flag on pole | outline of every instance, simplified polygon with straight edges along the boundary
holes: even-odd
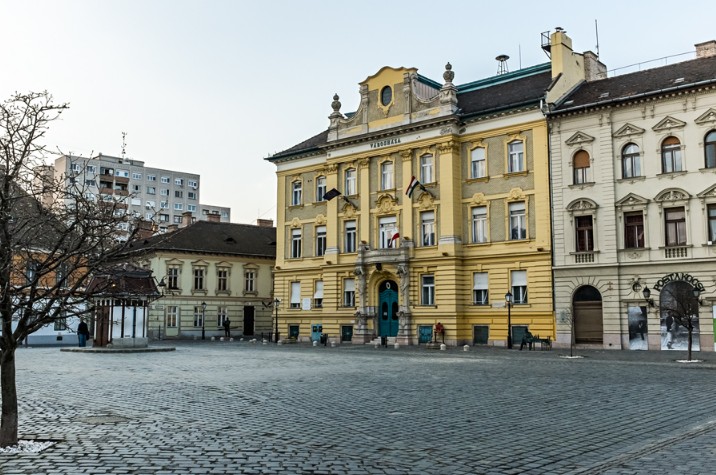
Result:
[[[412,194],[415,188],[420,185],[419,181],[413,176],[410,183],[407,188],[406,190],[406,194],[409,198],[412,197]]]
[[[392,248],[394,247],[394,242],[400,237],[399,232],[397,232],[393,234],[389,242],[389,247]]]
[[[324,200],[329,201],[336,197],[341,195],[341,193],[337,190],[334,188],[324,194],[323,198]]]

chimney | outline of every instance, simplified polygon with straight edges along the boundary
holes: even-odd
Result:
[[[137,220],[137,227],[136,240],[142,240],[152,236],[154,233],[154,225],[152,221],[142,220]]]
[[[585,80],[585,62],[584,55],[574,52],[572,48],[572,40],[566,35],[566,31],[559,27],[557,27],[555,32],[550,36],[550,41],[549,48],[551,60],[552,76],[553,80],[547,91],[547,103],[554,104],[580,83]]]
[[[713,57],[711,56],[716,56],[716,40],[712,40],[706,42],[697,44],[695,45],[696,49],[696,55],[697,59],[704,58]]]
[[[586,51],[584,54],[584,62],[585,80],[589,82],[607,78],[607,69],[606,65],[599,61],[598,56],[594,53],[590,51]]]
[[[182,213],[182,220],[181,227],[186,227],[193,223],[194,221],[193,217],[193,213],[191,211],[187,211]]]
[[[273,220],[271,219],[258,219],[257,221],[257,225],[260,227],[273,227]]]
[[[176,224],[172,224],[167,227],[167,232],[170,233],[178,230],[178,225]]]
[[[207,221],[212,222],[217,222],[217,223],[221,221],[221,217],[220,214],[216,213],[209,213],[207,216]]]

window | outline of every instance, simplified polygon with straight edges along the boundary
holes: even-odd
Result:
[[[202,212],[203,215],[207,215],[209,214],[207,209],[203,209]]]
[[[89,164],[86,168],[86,173],[88,173],[95,174],[97,170],[96,166],[90,165]]]
[[[253,271],[247,271],[245,274],[245,290],[248,292],[255,292],[256,290],[256,273]]]
[[[67,288],[67,279],[69,275],[69,265],[66,263],[61,263],[56,269],[55,273],[56,285],[62,288]]]
[[[421,183],[433,183],[435,180],[433,170],[433,155],[425,155],[421,157]]]
[[[384,190],[392,189],[394,185],[393,184],[393,162],[387,161],[382,164],[382,179],[381,183],[382,185],[381,189]]]
[[[217,270],[217,291],[228,291],[228,271],[224,269],[219,269],[221,270]]]
[[[163,209],[169,209],[170,205],[168,201],[163,201],[161,202],[160,203],[160,208]]]
[[[179,268],[169,268],[167,271],[168,282],[167,284],[169,289],[174,290],[179,289],[178,283],[179,283]]]
[[[380,248],[385,249],[395,247],[397,247],[397,237],[395,241],[392,239],[394,234],[397,234],[396,217],[388,217],[384,218],[380,218],[379,223],[380,232],[379,236],[380,240]]]
[[[290,308],[300,309],[300,282],[292,282],[291,285]]]
[[[194,306],[194,327],[203,327],[203,320],[204,314],[202,306]]]
[[[160,191],[160,195],[163,196],[169,196],[169,190],[167,189],[161,189]]]
[[[156,204],[156,202],[151,200],[147,200],[149,201],[146,201],[146,207],[150,209],[151,209],[155,208]]]
[[[324,256],[326,249],[326,226],[317,226],[316,229],[316,256]]]
[[[323,294],[323,281],[316,281],[315,286],[314,302],[315,308],[322,308]]]
[[[576,251],[579,252],[594,251],[593,234],[593,223],[592,216],[580,216],[575,218],[576,224]]]
[[[196,200],[196,192],[188,192],[187,194],[187,198],[191,200]]]
[[[182,217],[180,216],[174,216],[173,218],[173,222],[176,224],[181,224],[182,222]]]
[[[87,200],[94,201],[95,197],[96,196],[92,193],[89,193],[89,192],[85,194],[85,197]]]
[[[164,214],[160,214],[159,217],[160,222],[169,222],[169,215]]]
[[[344,307],[355,307],[355,279],[352,278],[344,280]]]
[[[150,181],[155,182],[156,180],[156,175],[147,175],[147,181]]]
[[[632,248],[641,248],[645,247],[644,232],[644,221],[642,212],[633,212],[629,213],[625,213],[625,248],[629,249]]]
[[[196,210],[196,205],[189,205],[191,204],[187,205],[187,211],[195,212]]]
[[[292,230],[291,251],[291,258],[301,258],[301,230],[299,229]]]
[[[474,273],[473,300],[473,305],[488,305],[488,273]]]
[[[141,185],[133,185],[132,188],[133,188],[133,192],[141,192]]]
[[[67,324],[67,319],[65,316],[54,321],[54,331],[65,331],[68,329]]]
[[[93,179],[86,179],[85,182],[86,186],[96,186],[96,181]]]
[[[181,203],[175,203],[174,205],[174,209],[177,210],[183,210],[183,204]]]
[[[483,243],[487,242],[487,206],[483,206],[472,208],[472,243]]]
[[[167,306],[167,312],[166,327],[176,328],[178,324],[178,306]]]
[[[33,261],[31,261],[26,264],[26,284],[30,284],[35,280],[37,272],[37,263]]]
[[[381,103],[383,106],[387,106],[391,103],[392,97],[392,90],[390,86],[385,86],[381,91]]]
[[[147,194],[151,194],[154,195],[156,194],[156,190],[155,187],[147,187]]]
[[[581,150],[575,154],[573,161],[574,173],[574,184],[583,184],[589,182],[588,173],[590,166],[590,158],[588,152]]]
[[[161,179],[161,183],[167,184],[170,183],[170,177],[164,176],[162,176]]]
[[[524,171],[524,162],[523,141],[515,141],[508,144],[508,172],[511,173],[521,172]]]
[[[140,173],[132,173],[132,178],[135,179],[142,179],[142,174]]]
[[[175,198],[183,198],[183,191],[179,190],[175,190]]]
[[[430,211],[421,213],[421,217],[422,243],[423,246],[435,246],[435,221],[434,212]]]
[[[622,154],[622,174],[623,178],[632,178],[641,176],[640,162],[639,149],[637,145],[633,144],[629,144],[624,147]]]
[[[712,131],[705,137],[705,164],[706,168],[716,168],[716,131]]]
[[[183,186],[184,182],[184,179],[182,178],[176,178],[175,181],[175,185],[182,186]]]
[[[346,170],[345,175],[345,196],[351,196],[356,194],[356,170],[352,168]]]
[[[76,163],[72,163],[70,166],[70,170],[75,172],[79,172],[81,170],[81,166],[80,165]]]
[[[667,138],[663,141],[661,150],[662,154],[662,172],[667,173],[678,172],[682,171],[682,165],[681,148],[679,140],[675,137],[672,136]]]
[[[114,170],[111,168],[100,167],[100,174],[105,175],[114,175]]]
[[[316,197],[315,201],[320,202],[325,201],[324,196],[326,192],[326,178],[324,177],[318,177],[316,180]]]
[[[115,175],[116,176],[120,177],[124,177],[128,178],[129,176],[129,171],[127,170],[116,170]]]
[[[434,279],[434,275],[424,275],[421,277],[422,289],[422,305],[426,305],[430,306],[434,305],[435,296]]]
[[[198,186],[198,182],[195,180],[188,180],[188,186],[193,188],[197,188]]]
[[[296,206],[301,204],[302,184],[300,181],[294,181],[292,187],[293,190],[292,195],[292,206]]]
[[[345,253],[351,253],[356,252],[356,221],[347,221],[345,224]]]
[[[515,240],[526,239],[525,205],[524,202],[509,203],[510,223],[510,231],[511,229],[510,239]]]
[[[527,304],[527,272],[523,270],[519,271],[511,271],[511,281],[512,287],[513,301],[515,305],[520,304]]]
[[[716,241],[716,205],[708,205],[708,240],[714,242],[712,241]]]
[[[194,289],[197,290],[205,290],[204,285],[204,279],[205,273],[204,269],[194,269]]]
[[[146,213],[145,215],[145,219],[150,220],[154,219],[153,218],[153,214],[151,213]]]
[[[482,178],[486,176],[486,149],[482,147],[478,147],[471,151],[471,178]]]
[[[222,211],[221,214],[222,217],[227,218],[229,217],[229,212],[225,211]]]
[[[673,208],[665,210],[665,222],[666,246],[671,246],[686,245],[686,231],[685,208]]]
[[[224,323],[227,319],[228,313],[228,307],[226,306],[218,306],[217,315],[217,325],[222,328]]]

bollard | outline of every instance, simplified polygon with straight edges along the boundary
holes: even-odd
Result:
[[[331,347],[334,348],[336,347],[336,342],[334,341],[331,342]]]
[[[277,343],[277,345],[282,345],[283,343],[282,339],[281,341],[280,339]]]
[[[399,343],[396,342],[394,345],[394,349],[397,349],[395,350],[399,349]]]
[[[220,337],[219,339],[220,341],[224,341],[226,339],[224,337]]]
[[[447,345],[443,343],[440,346],[440,350],[447,350]]]
[[[375,349],[377,349],[381,346],[380,345],[376,344],[375,347]]]
[[[216,339],[216,338],[212,336],[211,339],[211,341],[215,341]]]
[[[262,343],[262,345],[267,345],[267,341],[264,340]]]
[[[469,351],[469,345],[464,345],[463,349],[465,350],[463,351],[467,351],[465,352]]]
[[[230,342],[235,340],[233,339],[235,338],[230,338],[229,340]]]
[[[244,338],[243,337],[238,340],[240,341],[244,341]]]
[[[195,335],[193,338],[194,340],[198,340],[199,339],[198,336]]]
[[[316,341],[315,339],[313,342],[313,347],[317,347],[318,343],[317,339]]]

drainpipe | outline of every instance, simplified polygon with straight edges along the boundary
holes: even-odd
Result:
[[[551,256],[550,271],[552,283],[552,304],[554,316],[555,330],[553,335],[556,341],[557,320],[556,309],[556,295],[554,273],[554,255],[555,251],[554,230],[553,226],[554,222],[553,188],[551,152],[551,125],[549,121],[549,116],[542,108],[542,111],[547,123],[548,143],[548,159],[549,181],[549,192],[550,214],[550,230],[551,248],[550,252]],[[545,108],[550,106],[545,102]]]

